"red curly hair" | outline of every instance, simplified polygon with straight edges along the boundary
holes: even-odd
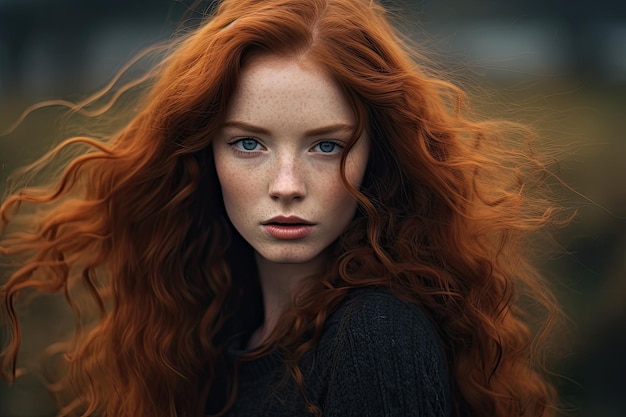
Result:
[[[2,304],[13,333],[2,355],[2,373],[6,379],[14,379],[21,336],[16,306],[19,294],[26,289],[64,294],[77,315],[79,330],[67,350],[65,372],[51,389],[59,396],[60,415],[151,416],[201,416],[207,398],[222,396],[224,413],[236,396],[236,373],[223,367],[224,343],[230,325],[249,322],[244,300],[258,300],[260,289],[254,278],[252,251],[228,223],[215,170],[210,142],[222,123],[242,68],[250,57],[257,54],[302,55],[324,68],[346,95],[358,123],[351,144],[366,130],[372,142],[367,171],[360,190],[351,188],[344,175],[345,153],[341,165],[343,183],[360,203],[356,217],[334,245],[325,274],[306,281],[257,356],[278,349],[290,355],[289,370],[304,394],[298,360],[314,346],[328,316],[352,287],[383,286],[405,300],[425,307],[439,333],[449,367],[458,412],[468,416],[521,417],[554,415],[557,398],[543,367],[541,349],[559,310],[540,273],[526,260],[528,235],[556,221],[559,210],[542,192],[550,173],[528,145],[533,131],[512,123],[478,119],[468,111],[463,91],[439,77],[391,26],[383,8],[370,0],[225,0],[198,28],[174,41],[165,58],[142,82],[151,83],[131,121],[108,139],[72,137],[50,153],[46,159],[78,142],[90,148],[71,160],[57,179],[47,184],[24,187],[7,196],[1,206],[0,256],[21,262],[1,288]],[[531,332],[528,311],[538,306],[547,312],[541,326]],[[99,316],[88,324],[84,316],[89,304],[98,306]],[[314,404],[309,404],[311,412],[323,412]]]

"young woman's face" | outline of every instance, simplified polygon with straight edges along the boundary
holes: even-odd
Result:
[[[354,118],[348,103],[337,85],[320,69],[306,60],[274,56],[266,56],[253,59],[242,71],[239,87],[232,98],[224,126],[213,142],[215,162],[227,213],[233,225],[263,259],[278,263],[313,263],[319,260],[322,253],[345,229],[355,214],[356,202],[343,185],[339,168],[341,155],[354,129]],[[369,138],[364,133],[347,156],[346,175],[351,186],[358,188],[365,172],[369,149]]]

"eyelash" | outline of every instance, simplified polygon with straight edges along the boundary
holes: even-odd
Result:
[[[234,152],[245,155],[249,156],[255,152],[259,150],[257,149],[246,150],[237,145],[239,145],[244,141],[254,141],[256,145],[260,146],[264,148],[260,141],[252,137],[241,137],[227,143],[232,148]],[[344,148],[343,144],[337,141],[331,140],[324,140],[315,144],[311,149],[315,149],[321,145],[330,143],[334,146],[333,150],[329,152],[322,152],[321,149],[318,153],[329,155],[332,155],[340,152]],[[338,148],[339,152],[334,152]]]

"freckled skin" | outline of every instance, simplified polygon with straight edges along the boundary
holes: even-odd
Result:
[[[329,76],[316,66],[305,59],[290,57],[266,56],[254,59],[243,69],[239,86],[231,100],[225,124],[213,142],[215,162],[227,213],[234,226],[251,245],[262,260],[273,263],[317,265],[323,252],[345,229],[353,217],[356,209],[356,202],[343,185],[340,178],[339,167],[342,147],[328,143],[346,143],[352,131],[346,126],[354,126],[353,114],[342,92]],[[268,233],[263,223],[278,215],[296,216],[314,224],[310,234],[303,238],[292,240],[278,239]],[[365,133],[349,153],[346,166],[347,179],[356,189],[360,185],[366,168],[369,149],[369,139]],[[345,126],[324,134],[312,134],[312,130],[339,125]]]

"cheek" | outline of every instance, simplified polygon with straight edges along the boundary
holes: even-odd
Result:
[[[343,185],[339,171],[337,170],[333,177],[324,182],[328,186],[325,189],[325,205],[329,207],[333,206],[338,213],[344,212],[349,218],[357,205],[357,201]],[[368,150],[367,146],[361,146],[353,150],[346,161],[345,169],[346,179],[353,188],[359,189],[366,170],[368,155]]]
[[[347,159],[346,164],[346,178],[349,184],[354,188],[358,190],[360,186],[365,175],[366,167],[367,167],[368,155],[367,148],[363,149],[359,149],[359,152],[358,152]]]
[[[253,186],[251,176],[242,175],[242,170],[236,169],[223,161],[216,163],[216,168],[225,206],[230,217],[235,213],[239,212],[246,211],[245,205],[249,198],[251,190]]]
[[[357,203],[354,198],[344,186],[340,178],[337,178],[332,182],[332,186],[326,187],[324,194],[324,201],[322,202],[322,206],[327,208],[335,214],[335,221],[344,222],[346,218],[351,218],[356,207]],[[356,185],[358,189],[358,184],[354,184],[350,183],[354,186]],[[347,180],[351,180],[349,176]]]

